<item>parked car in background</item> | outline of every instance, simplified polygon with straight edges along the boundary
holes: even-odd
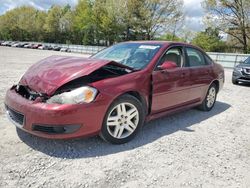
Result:
[[[50,45],[41,45],[43,46],[39,46],[38,49],[43,50],[50,50],[54,48]]]
[[[41,44],[35,44],[30,48],[35,49],[37,49],[41,46],[43,45]]]
[[[12,41],[7,41],[3,43],[3,46],[8,46],[11,42]]]
[[[20,42],[16,42],[12,44],[11,47],[17,47],[22,43]]]
[[[232,83],[235,84],[239,84],[239,82],[246,83],[250,83],[250,57],[247,58],[247,59],[236,66],[234,68],[232,76]]]
[[[53,46],[53,50],[56,51],[60,51],[61,49],[61,47],[57,46]]]
[[[47,45],[42,45],[40,46],[36,49],[45,50],[47,49]]]
[[[3,46],[6,46],[10,44],[11,42],[12,41],[7,41],[3,43]]]
[[[30,44],[26,42],[22,43],[17,47],[24,48],[24,46]]]
[[[70,48],[66,47],[64,47],[59,50],[62,52],[71,52]]]
[[[16,85],[12,86],[7,92],[5,99],[6,112],[11,121],[19,128],[27,132],[41,137],[57,139],[75,138],[85,136],[100,135],[104,140],[116,144],[120,144],[130,141],[138,132],[145,122],[172,113],[189,108],[198,106],[202,111],[209,111],[214,107],[217,94],[224,85],[224,70],[222,66],[216,63],[203,51],[199,48],[189,44],[174,42],[144,41],[142,42],[128,42],[115,45],[104,50],[89,58],[62,56],[51,56],[31,66]]]
[[[53,50],[54,46],[50,45],[48,49],[49,50]]]
[[[5,41],[0,45],[5,46],[7,46],[8,43],[11,43],[9,41]]]
[[[7,43],[6,46],[10,47],[16,43],[17,42],[10,41],[12,42]]]
[[[26,45],[25,44],[24,48],[33,48],[31,47],[35,44],[31,43],[30,43]]]

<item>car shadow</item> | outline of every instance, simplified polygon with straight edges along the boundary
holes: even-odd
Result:
[[[191,133],[195,130],[190,129],[189,127],[195,124],[199,124],[199,123],[219,114],[227,110],[232,106],[223,102],[218,101],[214,107],[210,112],[203,112],[195,109],[191,109],[187,111],[178,113],[174,115],[169,116],[154,120],[146,124],[136,138],[128,143],[121,145],[114,145],[107,143],[103,141],[98,137],[87,138],[83,139],[65,140],[50,140],[34,136],[22,131],[23,130],[17,129],[18,135],[22,141],[35,150],[39,151],[53,157],[62,158],[74,159],[75,158],[82,158],[95,157],[102,156],[134,149],[145,145],[151,143],[164,136],[174,133],[178,131],[186,131]]]

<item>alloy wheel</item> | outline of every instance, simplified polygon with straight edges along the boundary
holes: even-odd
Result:
[[[125,138],[131,135],[136,129],[138,125],[139,121],[139,113],[137,108],[132,104],[127,102],[122,102],[124,103],[120,103],[113,108],[110,112],[107,119],[107,129],[110,135],[112,135],[114,138],[121,139]]]
[[[216,98],[216,88],[215,87],[211,87],[209,90],[207,97],[207,107],[210,108],[213,106]]]

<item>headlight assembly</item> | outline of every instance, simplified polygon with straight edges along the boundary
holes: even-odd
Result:
[[[241,72],[242,71],[243,71],[242,67],[236,67],[236,70]]]
[[[88,103],[92,102],[95,98],[98,92],[97,89],[87,86],[83,86],[85,87],[81,87],[68,92],[60,93],[62,94],[55,95],[49,99],[47,101],[48,104],[75,104],[84,103]]]

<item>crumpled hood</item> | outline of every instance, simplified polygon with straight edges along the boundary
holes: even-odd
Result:
[[[21,79],[19,83],[26,86],[35,91],[40,93],[44,93],[48,95],[52,95],[58,88],[68,82],[80,77],[85,76],[90,74],[96,70],[110,63],[120,66],[119,64],[108,60],[93,59],[87,58],[74,57],[64,56],[52,56],[42,60],[30,67]]]

